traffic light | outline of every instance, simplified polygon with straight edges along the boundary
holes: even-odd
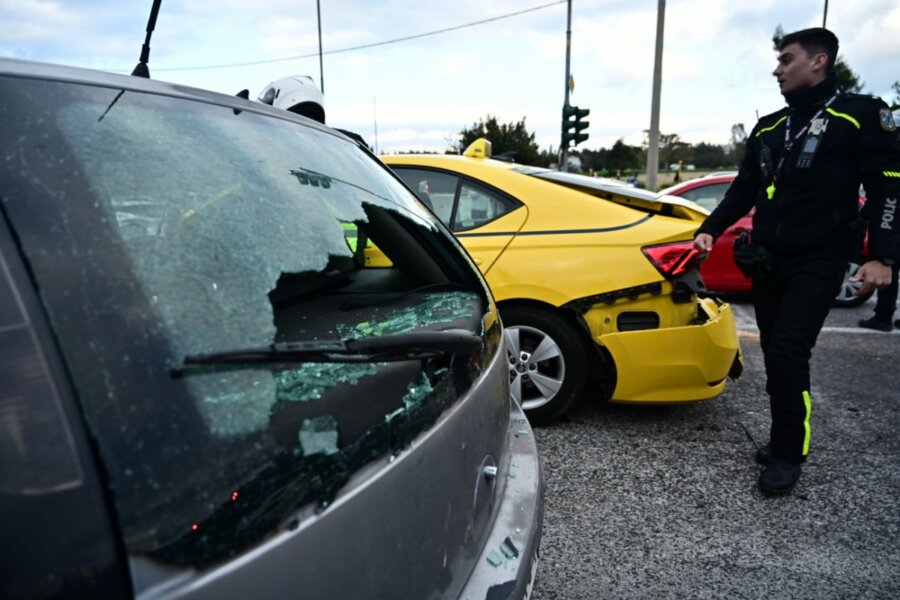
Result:
[[[562,133],[562,145],[568,147],[571,140],[572,145],[576,145],[588,139],[588,133],[580,133],[589,127],[589,122],[582,120],[590,114],[590,109],[583,109],[565,104],[563,108]]]

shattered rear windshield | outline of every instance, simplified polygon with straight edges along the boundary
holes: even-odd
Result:
[[[402,450],[467,390],[497,347],[497,325],[483,331],[490,300],[483,283],[454,240],[387,171],[350,142],[323,130],[228,107],[129,91],[40,81],[17,81],[14,94],[0,102],[3,208],[14,225],[72,375],[73,382],[102,456],[129,552],[170,563],[204,567],[240,552],[286,526],[299,507],[313,502],[325,506],[354,472],[374,459]],[[185,368],[184,356],[295,341],[345,339],[449,328],[465,329],[486,337],[485,347],[474,354],[392,363],[207,365]]]

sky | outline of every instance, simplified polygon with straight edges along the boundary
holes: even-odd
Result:
[[[381,153],[415,150],[442,151],[454,144],[460,131],[491,115],[503,123],[523,120],[542,149],[558,147],[565,86],[567,3],[553,0],[227,0],[163,0],[152,40],[149,66],[152,78],[232,94],[247,88],[254,99],[269,82],[288,75],[306,74],[323,83],[328,124],[357,132]],[[784,106],[774,77],[775,55],[771,40],[777,26],[788,32],[825,23],[841,39],[840,55],[864,83],[864,91],[893,99],[892,83],[900,79],[900,3],[896,0],[830,0],[808,0],[670,0],[665,3],[660,130],[690,142],[728,143],[732,125],[742,123],[748,132],[758,118]],[[580,148],[610,147],[617,139],[640,146],[650,122],[658,0],[572,0],[571,69],[575,85],[569,103],[590,110],[589,138]],[[152,0],[0,0],[0,56],[129,73],[138,61]],[[318,6],[320,10],[324,77],[320,79]]]

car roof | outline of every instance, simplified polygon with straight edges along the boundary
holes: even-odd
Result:
[[[545,168],[485,158],[473,158],[468,156],[447,154],[401,154],[399,155],[386,155],[380,157],[386,164],[423,167],[434,167],[443,166],[450,169],[452,164],[463,164],[480,171],[484,169],[495,169],[530,176],[556,183],[577,184],[593,189],[644,200],[654,200],[657,194],[627,184],[604,178],[596,178],[578,174],[561,172]]]
[[[648,200],[656,198],[657,194],[613,179],[593,177],[575,173],[563,172],[545,168],[519,165],[515,170],[522,173],[535,176],[552,181],[584,186],[592,189]]]
[[[317,128],[337,136],[343,136],[339,132],[304,117],[251,100],[203,89],[152,79],[83,68],[9,58],[0,57],[0,76],[9,76],[21,78],[45,80],[112,88],[128,91],[143,92],[215,104],[232,108],[236,110],[262,113],[278,118],[295,121]]]

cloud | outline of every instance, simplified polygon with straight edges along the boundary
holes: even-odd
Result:
[[[418,136],[416,130],[409,128],[405,128],[403,129],[392,129],[379,131],[379,142],[384,143],[415,140]]]
[[[542,147],[559,144],[560,113],[565,91],[566,5],[562,3],[517,16],[407,41],[323,57],[328,122],[372,135],[376,115],[383,135],[412,135],[396,141],[443,150],[447,138],[489,114],[507,123],[523,119]],[[661,129],[694,141],[708,135],[710,141],[727,138],[732,123],[743,122],[749,130],[758,114],[767,114],[783,104],[770,73],[775,64],[770,39],[777,24],[788,31],[821,23],[822,0],[787,3],[772,0],[668,0],[666,10],[661,117]],[[307,73],[319,81],[318,30],[315,0],[165,0],[153,35],[150,69],[154,77],[231,94],[244,87],[254,96],[269,82],[290,74]],[[579,0],[573,4],[571,66],[577,85],[571,103],[591,109],[588,148],[608,146],[620,137],[638,145],[649,125],[656,23],[656,3],[627,0]],[[137,62],[151,3],[102,0],[0,0],[0,54],[75,65],[129,71]],[[323,43],[326,51],[428,33],[538,6],[553,0],[418,0],[321,2]],[[871,90],[886,94],[897,77],[896,57],[900,56],[900,5],[894,0],[859,0],[854,3],[830,3],[828,21],[841,39],[841,53]],[[268,60],[308,54],[310,58],[218,69],[173,71],[168,68]]]
[[[444,141],[451,137],[455,136],[458,132],[452,132],[447,130],[437,129],[431,129],[422,132],[419,138],[423,140],[432,141]]]

